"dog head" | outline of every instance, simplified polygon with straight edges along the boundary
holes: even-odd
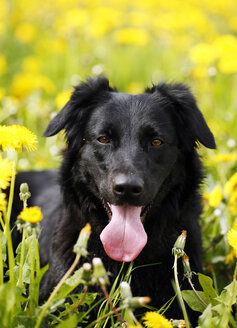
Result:
[[[91,79],[75,88],[70,100],[61,111],[49,124],[45,132],[45,136],[52,136],[64,128],[68,145],[68,150],[76,154],[73,169],[74,175],[83,179],[95,197],[101,200],[107,212],[110,221],[101,234],[101,240],[105,250],[110,257],[119,261],[130,261],[136,258],[147,242],[147,236],[142,223],[153,201],[160,202],[168,181],[175,180],[184,174],[184,158],[186,154],[195,152],[196,145],[200,143],[209,148],[215,148],[215,142],[213,136],[196,104],[195,99],[187,87],[181,84],[170,85],[163,83],[146,90],[143,94],[134,95],[118,92],[110,87],[107,78],[102,78]]]

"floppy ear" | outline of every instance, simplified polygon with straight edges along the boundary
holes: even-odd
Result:
[[[214,137],[207,124],[202,114],[198,108],[194,97],[188,87],[180,83],[168,84],[162,83],[157,86],[156,89],[160,94],[167,98],[168,96],[168,101],[171,101],[175,118],[175,124],[177,124],[179,129],[179,133],[183,139],[184,143],[188,146],[194,147],[198,141],[208,148],[215,149],[216,147]]]
[[[50,122],[44,133],[44,136],[47,137],[57,134],[60,130],[65,129],[66,131],[66,136],[69,142],[71,138],[75,137],[75,135],[81,135],[82,131],[80,129],[85,121],[85,113],[89,114],[93,108],[95,108],[100,103],[107,100],[109,97],[109,91],[116,91],[109,86],[109,81],[104,77],[98,77],[96,78],[88,78],[86,82],[84,82],[77,86],[72,94],[70,99],[66,105],[63,108]],[[77,125],[75,129],[75,124]]]
[[[68,102],[56,116],[51,120],[46,129],[44,133],[44,137],[48,137],[52,136],[56,134],[65,127],[65,126],[70,109],[70,99]]]

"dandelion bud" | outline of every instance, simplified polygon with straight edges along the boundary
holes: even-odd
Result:
[[[177,239],[172,250],[173,255],[180,257],[184,255],[184,250],[186,239],[187,234],[186,230],[183,230],[181,234]]]
[[[133,310],[134,309],[145,306],[147,304],[151,301],[150,297],[133,297],[129,299],[127,303],[128,307],[129,308]]]
[[[91,228],[90,224],[86,224],[86,226],[82,229],[80,233],[77,241],[75,245],[74,246],[73,251],[78,255],[84,256],[85,257],[88,255],[87,248],[88,241],[91,233]]]
[[[182,257],[183,266],[184,270],[184,276],[187,278],[191,279],[192,277],[192,272],[190,266],[189,258],[185,253]]]
[[[82,269],[82,278],[83,282],[87,285],[91,282],[92,278],[92,267],[90,263],[84,263]]]
[[[132,296],[132,294],[130,286],[127,282],[122,282],[120,285],[120,290],[122,299],[124,299],[131,298]]]
[[[186,324],[185,320],[175,320],[171,319],[170,322],[174,328],[186,328]]]
[[[21,201],[22,200],[26,205],[26,203],[28,199],[29,198],[31,197],[31,193],[29,192],[29,188],[27,183],[22,183],[20,186],[20,191],[19,196]]]
[[[100,258],[95,258],[92,260],[93,266],[93,275],[95,282],[95,283],[99,283],[99,284],[104,286],[108,284],[109,282],[108,278],[107,273],[102,262]]]

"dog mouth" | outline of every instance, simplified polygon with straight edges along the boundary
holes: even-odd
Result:
[[[118,205],[114,205],[107,202],[103,199],[103,204],[108,216],[110,220],[108,224],[101,233],[100,238],[103,245],[105,251],[109,257],[117,261],[131,262],[137,257],[147,243],[147,235],[144,229],[143,224],[144,219],[151,206],[151,204],[144,206]]]
[[[141,206],[141,211],[140,216],[142,223],[144,220],[146,215],[149,211],[152,205],[152,202],[149,203],[149,204],[142,207]],[[102,202],[108,216],[111,221],[112,215],[111,204],[108,202],[106,202],[103,198]]]

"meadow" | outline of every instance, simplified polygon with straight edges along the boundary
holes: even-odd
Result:
[[[95,296],[86,290],[85,294],[70,296],[73,304],[65,303],[66,296],[80,283],[87,285],[84,269],[73,274],[45,308],[38,305],[38,286],[44,270],[39,268],[38,257],[38,225],[31,222],[19,223],[20,228],[25,232],[25,238],[20,246],[24,245],[25,256],[21,256],[20,248],[15,258],[11,252],[10,232],[9,227],[11,200],[7,203],[4,192],[14,178],[11,172],[4,175],[5,167],[15,170],[9,162],[16,163],[16,171],[34,169],[57,168],[61,160],[60,150],[64,147],[63,133],[47,139],[41,137],[48,122],[66,103],[75,85],[88,76],[106,75],[110,80],[112,85],[125,92],[134,93],[142,92],[146,87],[161,81],[180,81],[189,85],[216,139],[217,150],[204,150],[200,145],[199,152],[205,164],[205,184],[203,188],[203,214],[201,220],[203,240],[203,261],[204,275],[198,275],[203,289],[200,293],[204,303],[193,293],[183,293],[183,297],[191,307],[200,312],[199,328],[222,327],[237,327],[236,309],[237,207],[237,69],[237,8],[235,0],[198,0],[177,1],[136,0],[49,0],[44,2],[37,0],[0,0],[0,197],[1,225],[3,229],[0,234],[2,249],[0,253],[0,327],[40,327],[45,316],[51,319],[49,327],[75,327],[85,320],[89,313],[79,311],[78,306],[84,302],[92,306]],[[142,327],[142,319],[135,317],[129,301],[133,298],[125,293],[124,300],[119,306],[120,293],[116,286],[109,286],[110,296],[125,315],[129,324]],[[145,327],[189,327],[188,323],[178,322],[160,323],[163,318],[153,316],[150,322],[145,322]],[[99,314],[100,320],[95,327],[103,327],[110,309],[105,301]],[[34,136],[24,130],[3,130],[2,126],[22,125],[33,132]],[[112,314],[111,327],[119,327],[122,323]],[[129,281],[129,273],[119,275],[117,281]],[[100,285],[95,266],[92,280]],[[14,136],[18,142],[18,146],[11,140]],[[4,276],[4,271],[9,277],[9,283]],[[55,312],[58,307],[60,314],[56,317]],[[39,141],[36,149],[36,136]],[[42,315],[42,322],[37,319]]]

